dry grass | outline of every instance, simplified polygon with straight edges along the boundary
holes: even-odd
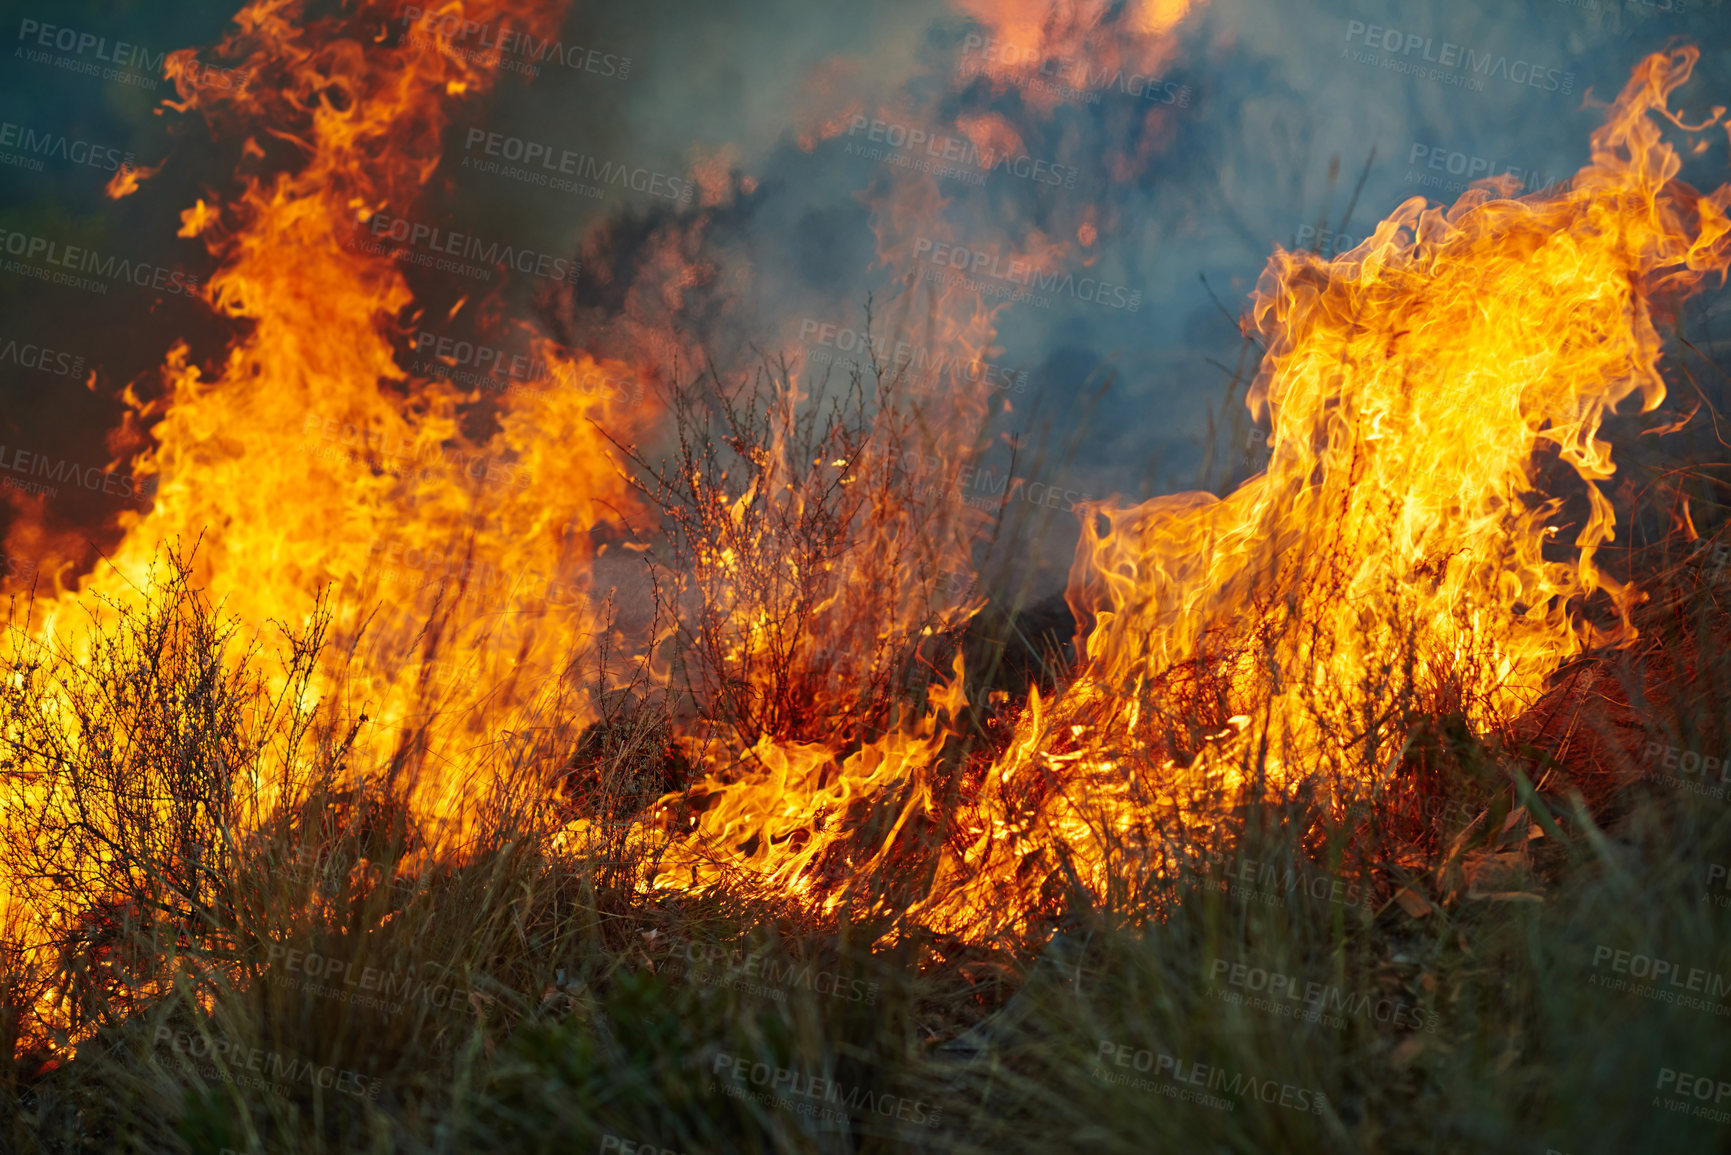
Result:
[[[843,487],[835,461],[871,462],[884,411],[852,384],[814,417],[775,410],[774,394],[684,402],[675,464],[644,475],[674,527],[659,561],[671,684],[644,675],[620,690],[595,659],[601,722],[507,756],[489,777],[480,832],[462,844],[417,825],[395,779],[349,766],[361,720],[301,707],[300,686],[323,656],[323,625],[254,645],[168,563],[145,610],[122,613],[85,658],[15,642],[5,684],[4,763],[13,793],[52,784],[59,802],[11,823],[2,866],[54,932],[43,946],[0,954],[0,1027],[9,1042],[2,1146],[22,1152],[420,1152],[618,1150],[626,1139],[681,1151],[1071,1150],[1294,1151],[1682,1151],[1724,1147],[1722,1126],[1653,1106],[1660,1071],[1731,1074],[1723,1015],[1597,986],[1619,949],[1728,974],[1722,865],[1731,865],[1731,812],[1647,750],[1722,750],[1731,667],[1715,540],[1668,557],[1669,536],[1624,563],[1655,592],[1640,616],[1647,642],[1564,670],[1551,697],[1506,733],[1474,734],[1439,686],[1397,681],[1376,691],[1401,770],[1382,791],[1340,807],[1308,793],[1236,807],[1211,829],[1181,826],[1111,846],[1115,888],[1091,900],[1051,860],[1045,923],[1018,951],[970,945],[902,921],[827,919],[745,884],[700,894],[647,894],[639,885],[669,833],[651,803],[692,779],[673,732],[863,740],[917,698],[926,626],[948,620],[916,557],[888,560],[858,637],[820,611],[856,551],[901,532],[881,504],[913,479],[892,469]],[[1177,749],[1209,713],[1209,672],[1198,667],[1148,690]],[[1003,735],[984,713],[942,779],[960,804]],[[1066,677],[1059,652],[1008,664],[979,697]],[[728,1076],[759,1063],[780,1099],[728,1095]],[[831,1083],[853,1106],[842,1123],[808,1115]],[[565,847],[554,835],[574,815],[599,820],[591,843]],[[917,860],[956,832],[933,828],[906,851]],[[760,646],[740,648],[740,621],[766,621]],[[1022,628],[1024,607],[1007,605],[999,638]],[[53,1020],[36,1017],[42,991],[54,993]],[[1230,1107],[1171,1097],[1204,1090]],[[789,557],[812,587],[783,579]],[[83,1038],[69,1061],[62,1031]]]

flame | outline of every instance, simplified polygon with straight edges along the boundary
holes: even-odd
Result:
[[[1277,250],[1258,286],[1249,323],[1267,351],[1249,404],[1272,415],[1270,467],[1223,499],[1202,492],[1087,506],[1068,596],[1088,628],[1082,673],[1054,702],[1034,694],[1008,747],[955,815],[930,894],[912,913],[932,927],[973,937],[1024,929],[1067,877],[1098,897],[1111,885],[1108,845],[1159,846],[1163,818],[1206,828],[1242,793],[1308,783],[1337,798],[1381,785],[1362,778],[1365,764],[1394,773],[1405,736],[1385,702],[1420,701],[1485,728],[1510,719],[1534,701],[1557,666],[1587,646],[1628,644],[1636,593],[1596,564],[1617,523],[1600,485],[1615,473],[1609,444],[1598,436],[1604,418],[1635,393],[1646,411],[1664,399],[1656,316],[1731,263],[1730,185],[1703,196],[1675,179],[1680,165],[1657,120],[1697,132],[1667,112],[1668,96],[1689,77],[1698,53],[1687,48],[1644,60],[1592,139],[1592,161],[1565,190],[1518,200],[1488,181],[1445,210],[1415,198],[1399,206],[1360,247],[1335,259]],[[820,751],[776,751],[751,800],[704,816],[692,838],[708,854],[784,882],[805,878],[819,842],[841,848],[853,832],[824,818],[840,804]],[[903,825],[930,797],[923,769],[911,762],[894,780]],[[1566,468],[1581,518],[1565,523],[1567,493],[1540,485],[1549,461]],[[775,830],[738,851],[747,815],[774,814]],[[887,759],[860,770],[855,786],[879,789]]]
[[[1179,30],[1206,4],[1206,0],[1135,0],[1122,6],[1084,0],[957,0],[956,7],[982,28],[982,54],[965,73],[985,78],[995,93],[1018,87],[1027,106],[1045,118],[1071,98],[1123,86],[1129,76],[1140,82],[1159,77],[1177,58]]]
[[[170,58],[181,110],[201,112],[220,138],[246,134],[235,196],[200,200],[183,212],[181,235],[200,237],[220,263],[202,295],[238,334],[219,363],[202,367],[179,342],[162,365],[160,396],[147,401],[128,388],[135,423],[152,423],[134,472],[161,479],[151,509],[120,515],[124,538],[104,565],[35,605],[31,633],[78,650],[87,618],[102,624],[136,602],[164,545],[196,546],[194,579],[226,613],[257,628],[273,621],[303,629],[328,591],[337,651],[353,649],[360,674],[350,681],[334,668],[317,684],[321,695],[348,694],[426,772],[414,786],[421,817],[460,824],[477,753],[502,741],[511,705],[528,701],[557,676],[574,645],[603,628],[589,595],[591,562],[639,503],[612,463],[598,421],[627,441],[654,418],[643,391],[616,387],[641,371],[564,348],[535,332],[524,335],[553,385],[490,397],[403,370],[396,357],[416,302],[393,259],[344,244],[358,214],[417,203],[441,163],[443,135],[461,106],[492,87],[493,72],[433,38],[380,38],[378,29],[396,27],[393,5],[370,3],[349,15],[308,19],[297,0],[258,0],[243,9],[216,54],[238,60],[254,81],[241,89],[204,84],[189,49]],[[554,1],[451,0],[450,13],[549,35],[562,5]],[[420,667],[438,661],[450,672],[434,692]],[[26,518],[12,530],[13,541],[43,536]],[[136,169],[109,191],[124,197],[144,174]],[[27,787],[14,787],[23,807],[47,804]]]
[[[989,35],[1014,47],[1018,55],[1047,57],[1086,56],[1098,72],[1110,72],[1123,67],[1159,68],[1170,59],[1174,47],[1170,36],[1206,0],[1133,0],[1119,9],[1094,0],[957,0],[956,7],[981,25]]]
[[[948,685],[937,692],[928,712],[843,757],[832,745],[783,741],[765,733],[741,761],[748,767],[736,782],[709,781],[692,792],[704,805],[699,832],[671,846],[653,883],[662,888],[696,889],[751,874],[787,893],[815,898],[823,908],[834,910],[855,890],[865,890],[884,865],[902,832],[917,818],[936,820],[939,810],[928,771],[939,758],[964,704],[960,659],[956,659]],[[887,830],[878,843],[850,855],[846,836],[873,806],[894,799]],[[734,760],[731,751],[711,751],[711,761]]]
[[[342,243],[358,215],[414,202],[437,168],[457,100],[489,89],[493,75],[436,39],[416,37],[388,47],[369,42],[368,27],[387,18],[384,5],[355,16],[352,36],[335,20],[299,22],[299,5],[259,3],[244,9],[219,54],[244,54],[256,82],[239,93],[178,80],[184,107],[201,109],[212,124],[271,125],[270,135],[307,158],[297,169],[246,173],[242,194],[226,205],[197,204],[185,212],[183,235],[202,237],[222,264],[207,288],[212,308],[251,327],[209,381],[179,346],[164,367],[166,392],[140,472],[162,476],[154,509],[134,518],[112,564],[78,590],[77,602],[140,581],[161,542],[202,537],[197,579],[244,621],[305,620],[316,591],[334,585],[340,596],[339,636],[359,635],[364,609],[379,597],[380,560],[398,542],[461,563],[427,575],[415,609],[427,609],[436,587],[456,569],[511,574],[510,611],[458,604],[440,644],[488,690],[553,664],[559,634],[593,629],[585,605],[548,605],[546,575],[584,576],[593,548],[587,530],[633,506],[591,419],[607,414],[617,430],[640,420],[613,403],[611,390],[588,387],[603,371],[592,359],[537,340],[535,352],[565,387],[506,395],[491,438],[476,441],[462,431],[477,395],[406,373],[397,365],[398,325],[414,298],[395,264]],[[372,640],[382,659],[371,668],[373,715],[390,727],[416,715],[418,687],[402,661],[416,633],[388,623]],[[447,8],[471,19],[509,21],[544,35],[558,5],[452,4]],[[471,715],[464,726],[484,735],[490,722]]]
[[[1179,810],[1206,824],[1210,799],[1246,786],[1260,764],[1268,790],[1301,780],[1338,792],[1382,784],[1341,778],[1367,763],[1395,770],[1405,734],[1377,709],[1403,698],[1458,711],[1480,728],[1507,721],[1533,702],[1556,666],[1585,647],[1633,641],[1629,610],[1638,594],[1600,570],[1594,555],[1615,533],[1615,513],[1598,486],[1614,474],[1609,445],[1597,435],[1605,416],[1636,392],[1647,411],[1664,399],[1655,304],[1687,293],[1731,262],[1726,215],[1731,185],[1704,196],[1674,180],[1680,163],[1655,122],[1698,58],[1685,49],[1644,60],[1592,141],[1592,162],[1564,193],[1515,201],[1481,186],[1445,211],[1415,198],[1399,206],[1360,247],[1335,259],[1277,251],[1257,288],[1250,322],[1268,350],[1249,403],[1272,414],[1270,467],[1222,500],[1199,493],[1088,507],[1070,585],[1071,602],[1091,625],[1083,675],[1048,715],[1031,709],[1014,744],[989,774],[979,822],[1018,815],[1018,838],[981,836],[941,874],[924,915],[941,926],[1012,926],[1039,896],[1015,878],[1031,855],[1066,864],[1096,896],[1108,885],[1103,844],[1137,830],[1149,842],[1158,816]],[[1563,498],[1540,489],[1540,466],[1551,457],[1568,467],[1587,506],[1579,525],[1562,525]],[[1042,798],[1011,797],[1019,781],[1039,769],[1060,779]],[[1173,713],[1198,708],[1210,731],[1175,741]],[[1590,624],[1581,607],[1600,594],[1610,624]]]
[[[1410,199],[1342,257],[1276,251],[1257,289],[1249,324],[1268,350],[1249,403],[1272,420],[1270,468],[1233,492],[1087,504],[1068,595],[1086,627],[1085,664],[1060,694],[1033,693],[1000,755],[951,778],[966,705],[960,658],[923,700],[842,733],[825,720],[847,714],[849,685],[882,649],[957,628],[979,605],[965,598],[932,610],[924,567],[966,568],[984,517],[949,489],[885,505],[903,470],[901,432],[917,427],[949,471],[967,462],[990,415],[986,385],[952,380],[899,427],[892,407],[865,439],[796,461],[801,389],[789,384],[743,474],[694,480],[705,525],[682,606],[714,615],[713,642],[731,665],[796,671],[802,709],[746,732],[686,721],[680,742],[708,776],[697,788],[662,799],[662,821],[702,803],[661,861],[654,887],[698,889],[746,874],[831,911],[864,892],[916,841],[936,849],[932,881],[912,914],[934,928],[978,939],[1028,927],[1068,884],[1106,894],[1114,844],[1158,845],[1166,816],[1205,828],[1245,794],[1314,782],[1337,796],[1378,786],[1347,767],[1396,767],[1403,734],[1378,705],[1392,696],[1443,705],[1488,728],[1529,706],[1559,664],[1589,645],[1627,644],[1636,592],[1596,563],[1617,522],[1600,485],[1615,474],[1603,419],[1637,392],[1648,410],[1662,400],[1660,321],[1676,301],[1731,264],[1731,185],[1704,196],[1675,179],[1681,165],[1657,121],[1694,133],[1666,108],[1699,56],[1685,48],[1643,61],[1593,139],[1592,161],[1568,187],[1518,200],[1488,182],[1445,209]],[[648,511],[608,451],[652,431],[662,414],[615,389],[681,344],[661,323],[707,275],[681,227],[656,231],[620,327],[634,346],[631,364],[564,347],[528,325],[511,334],[552,370],[553,386],[486,396],[401,367],[395,351],[419,319],[413,292],[391,256],[346,243],[357,219],[419,203],[435,178],[457,109],[491,89],[491,67],[437,38],[394,38],[384,2],[309,21],[297,0],[254,0],[217,50],[249,83],[216,84],[187,51],[170,60],[181,111],[199,111],[220,137],[241,139],[238,194],[187,206],[180,223],[218,259],[202,297],[237,333],[221,362],[201,366],[181,342],[162,365],[160,396],[128,388],[132,428],[149,428],[135,472],[161,479],[150,511],[122,515],[123,539],[108,563],[35,606],[32,637],[77,639],[75,625],[134,603],[164,543],[200,541],[194,580],[242,622],[306,624],[331,589],[336,633],[355,666],[322,672],[318,692],[356,696],[392,749],[368,751],[379,765],[408,753],[419,817],[461,827],[471,780],[576,644],[607,629],[588,598],[600,552]],[[1099,238],[1098,212],[1005,236],[954,236],[934,177],[895,169],[866,191],[881,264],[902,274],[890,326],[966,366],[995,356],[1000,311],[971,290],[914,276],[918,241],[959,241],[1050,269]],[[966,0],[961,7],[1003,37],[1026,37],[1043,52],[1155,68],[1193,4],[1152,0],[1114,9]],[[837,489],[855,531],[836,554],[809,562],[786,550],[775,526],[800,523]],[[548,36],[560,7],[553,1],[450,0],[442,12]],[[954,123],[984,153],[1024,148],[1027,131],[999,114],[962,114]],[[856,114],[846,63],[829,64],[838,100],[819,111],[811,138],[837,134]],[[701,160],[702,210],[727,207],[732,153]],[[769,610],[809,591],[790,649]],[[49,800],[13,780],[8,804],[42,808]],[[8,542],[51,537],[25,517]],[[147,171],[112,181],[111,196],[130,195]],[[497,300],[457,303],[492,324]],[[435,696],[423,674],[428,661],[447,671]]]

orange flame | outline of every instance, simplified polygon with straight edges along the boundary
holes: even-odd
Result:
[[[199,110],[219,134],[246,130],[238,196],[185,209],[181,235],[201,237],[221,263],[203,297],[241,332],[220,364],[207,371],[178,343],[163,366],[164,397],[134,407],[155,425],[135,471],[161,478],[153,509],[121,515],[125,536],[109,562],[37,608],[37,636],[72,636],[87,614],[102,622],[135,600],[163,544],[198,542],[194,577],[227,612],[252,625],[308,622],[321,590],[334,589],[335,634],[344,649],[359,638],[363,685],[346,687],[389,739],[473,766],[472,748],[498,742],[511,705],[537,695],[579,640],[601,628],[587,594],[591,564],[612,525],[637,509],[632,491],[611,463],[596,418],[625,439],[651,421],[648,406],[627,407],[617,381],[638,371],[597,362],[530,333],[534,356],[550,368],[551,388],[512,391],[495,400],[402,370],[393,355],[415,300],[393,259],[345,244],[358,213],[414,204],[441,161],[442,139],[459,103],[489,89],[493,72],[431,38],[381,39],[392,23],[389,4],[366,4],[358,14],[307,21],[294,0],[258,0],[243,10],[217,54],[242,60],[253,81],[243,88],[204,84],[188,49],[170,59],[182,110]],[[451,0],[451,13],[548,34],[561,6],[555,1]],[[424,814],[462,821],[466,772],[432,774],[417,785]],[[444,662],[455,689],[434,700],[415,657]],[[491,435],[471,436],[477,414],[490,415]],[[422,634],[435,605],[443,612],[443,629]],[[136,186],[131,178],[110,188],[118,198]],[[13,537],[40,532],[23,523]]]
[[[959,815],[930,896],[915,912],[931,926],[972,937],[1022,927],[1066,874],[1098,896],[1109,887],[1106,844],[1131,839],[1158,846],[1157,820],[1175,812],[1206,825],[1235,792],[1309,781],[1330,790],[1375,789],[1380,783],[1340,779],[1367,751],[1392,771],[1403,737],[1378,705],[1404,693],[1488,727],[1531,705],[1558,664],[1588,645],[1628,643],[1634,591],[1603,573],[1594,555],[1614,535],[1615,514],[1599,487],[1614,471],[1600,423],[1634,392],[1649,410],[1663,398],[1655,311],[1731,265],[1730,185],[1704,196],[1676,180],[1679,158],[1659,133],[1669,95],[1688,78],[1698,53],[1685,49],[1643,61],[1593,140],[1593,159],[1566,191],[1514,201],[1496,184],[1472,189],[1447,211],[1410,199],[1355,250],[1335,259],[1277,250],[1257,290],[1251,323],[1268,351],[1249,403],[1272,413],[1271,465],[1223,500],[1205,492],[1086,507],[1069,597],[1089,629],[1083,673],[1054,703],[1034,695],[1011,744]],[[817,842],[840,842],[808,770],[822,758],[800,751],[804,771],[764,781],[750,808],[735,804],[699,828],[695,842],[724,858],[747,812],[804,815],[803,839],[780,818],[781,855],[730,856],[781,881],[799,877]],[[1568,468],[1586,508],[1578,526],[1560,524],[1567,494],[1542,490],[1539,470],[1549,456]],[[908,792],[903,821],[926,799],[917,758],[894,781]],[[1603,628],[1585,621],[1582,605],[1599,594],[1613,621]]]
[[[914,912],[934,928],[977,937],[1025,926],[1063,874],[1098,895],[1109,887],[1108,841],[1155,838],[1154,821],[1175,809],[1205,825],[1233,794],[1312,779],[1335,789],[1378,785],[1337,780],[1347,741],[1390,762],[1401,738],[1375,710],[1389,692],[1449,697],[1472,724],[1491,726],[1531,704],[1556,666],[1585,646],[1628,642],[1634,597],[1595,564],[1617,522],[1598,485],[1614,474],[1602,419],[1637,391],[1649,409],[1663,398],[1656,314],[1731,262],[1731,185],[1704,196],[1675,180],[1681,162],[1659,133],[1669,100],[1699,56],[1690,48],[1645,60],[1593,139],[1593,160],[1568,189],[1517,201],[1481,186],[1446,210],[1408,200],[1355,250],[1335,259],[1277,251],[1257,291],[1250,323],[1268,350],[1250,403],[1273,416],[1271,465],[1233,493],[1087,505],[1069,595],[1088,627],[1085,668],[1060,696],[1033,695],[1008,746],[946,815],[935,778],[964,706],[960,660],[922,713],[869,734],[822,740],[766,730],[744,751],[686,735],[712,777],[695,791],[710,803],[663,860],[657,887],[707,886],[742,870],[832,908],[885,866],[915,827],[945,830],[933,887]],[[416,303],[392,257],[345,244],[357,217],[416,202],[435,174],[456,105],[489,89],[494,73],[436,38],[391,43],[383,3],[301,25],[296,0],[254,0],[217,53],[245,65],[245,87],[210,84],[187,52],[173,59],[180,110],[198,109],[218,132],[247,131],[238,196],[185,209],[181,234],[202,238],[220,263],[203,296],[240,333],[220,366],[201,368],[180,343],[162,367],[166,396],[134,405],[153,442],[135,468],[162,481],[150,512],[122,515],[126,536],[109,564],[39,608],[41,637],[135,597],[162,543],[201,538],[196,579],[243,622],[307,621],[321,589],[335,586],[338,635],[356,644],[368,713],[428,764],[448,754],[448,768],[416,783],[423,815],[461,823],[467,776],[576,640],[602,629],[584,594],[610,526],[643,510],[609,459],[601,424],[626,441],[650,428],[650,407],[627,408],[609,382],[645,372],[520,333],[560,386],[511,392],[493,401],[400,368],[392,349]],[[888,623],[849,617],[849,596],[888,580],[884,558],[936,525],[948,551],[976,521],[952,499],[933,524],[904,509],[830,575],[813,633],[835,643],[913,620],[898,597]],[[898,305],[903,327],[923,303],[928,347],[977,363],[993,354],[998,312],[969,290],[919,290],[910,276]],[[950,240],[934,178],[893,172],[873,204],[880,261],[904,270],[917,238]],[[1116,52],[1095,9],[969,4],[984,24],[1054,51]],[[787,436],[796,397],[786,396],[760,476],[718,512],[742,526],[755,502],[798,502]],[[927,414],[953,469],[987,417],[987,388],[958,386]],[[1139,67],[1166,61],[1184,0],[1146,0],[1127,9]],[[449,13],[547,34],[555,1],[449,0]],[[1074,227],[998,246],[1049,266],[1099,237],[1091,209]],[[691,266],[671,233],[656,254],[660,297],[677,307]],[[976,116],[959,128],[982,152],[1021,148],[1021,133],[1000,116]],[[1540,486],[1547,456],[1565,466],[1587,512],[1564,543],[1565,495]],[[455,670],[457,701],[432,701],[411,650]],[[765,640],[742,597],[725,641],[745,654]],[[363,630],[368,608],[406,584],[410,611]],[[704,162],[704,205],[723,203],[727,156]],[[701,561],[724,588],[739,558],[717,547]],[[894,460],[895,447],[874,447],[854,465],[866,471]],[[1615,621],[1594,627],[1581,608],[1597,596]],[[435,605],[449,612],[433,639],[419,629]],[[872,806],[888,812],[882,824],[854,820]],[[124,197],[147,172],[111,184]],[[850,108],[814,131],[833,135]]]

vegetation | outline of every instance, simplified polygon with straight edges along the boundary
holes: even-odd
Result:
[[[929,569],[881,590],[897,627],[855,651],[860,698],[844,716],[801,712],[823,667],[812,590],[782,583],[763,559],[797,556],[811,574],[882,534],[883,507],[838,484],[829,462],[860,459],[878,418],[856,390],[826,419],[778,427],[760,399],[727,402],[724,437],[685,398],[677,468],[641,473],[676,531],[658,565],[676,692],[655,695],[640,678],[581,736],[552,726],[532,745],[501,751],[477,785],[486,821],[459,836],[415,821],[401,776],[351,764],[366,722],[308,694],[329,621],[254,643],[169,562],[142,609],[121,610],[86,653],[48,649],[15,632],[2,692],[9,806],[50,790],[61,805],[10,816],[0,860],[20,902],[52,915],[53,941],[0,956],[4,1148],[19,1152],[217,1152],[1294,1151],[1706,1151],[1730,1145],[1731,1111],[1731,959],[1731,817],[1726,788],[1731,669],[1719,538],[1671,550],[1671,534],[1625,560],[1648,590],[1639,646],[1574,662],[1539,706],[1505,733],[1475,734],[1456,716],[1402,699],[1405,754],[1378,804],[1341,813],[1303,798],[1238,808],[1203,837],[1187,829],[1177,871],[1125,854],[1123,887],[1098,904],[1072,890],[1049,937],[1027,949],[991,948],[934,934],[880,902],[822,915],[743,880],[705,892],[652,891],[641,885],[669,834],[652,802],[691,783],[669,734],[695,718],[718,734],[778,726],[802,737],[873,734],[929,666]],[[1028,646],[1002,671],[977,672],[976,701],[1066,677],[1057,648]],[[740,602],[756,597],[776,624],[766,677],[736,668]],[[1016,606],[994,606],[997,635],[950,638],[975,653],[1009,654],[1021,620]],[[954,761],[958,773],[1005,740],[983,712]],[[692,475],[736,498],[758,484],[746,522],[720,517]],[[559,833],[575,814],[630,833],[575,843]],[[803,460],[783,505],[764,495],[775,469]],[[731,543],[734,573],[703,567]],[[913,484],[893,469],[873,485]]]

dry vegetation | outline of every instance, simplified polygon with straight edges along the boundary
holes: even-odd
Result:
[[[1731,805],[1646,753],[1654,745],[1723,751],[1731,686],[1725,582],[1709,540],[1669,557],[1671,534],[1622,561],[1651,591],[1638,648],[1589,656],[1560,674],[1552,696],[1505,734],[1474,734],[1440,696],[1393,684],[1381,702],[1405,752],[1387,789],[1342,810],[1305,795],[1242,807],[1180,854],[1116,847],[1120,887],[1102,903],[1059,887],[1043,945],[998,951],[932,935],[879,901],[874,917],[821,918],[741,881],[707,893],[646,893],[640,884],[670,834],[653,801],[692,782],[673,725],[746,744],[754,733],[863,741],[917,699],[937,659],[927,628],[1001,656],[1024,623],[1016,606],[996,606],[997,637],[964,637],[932,583],[939,547],[899,465],[841,485],[875,442],[911,437],[919,414],[862,391],[857,376],[839,397],[779,416],[766,395],[678,400],[679,446],[670,465],[636,464],[671,528],[654,566],[670,694],[642,673],[610,682],[604,653],[574,665],[573,695],[593,671],[604,720],[498,756],[478,833],[459,843],[412,820],[400,774],[351,764],[362,719],[306,704],[326,621],[255,642],[190,585],[184,563],[165,563],[145,610],[123,612],[86,657],[45,651],[14,632],[0,764],[13,784],[49,782],[66,805],[11,826],[0,865],[55,928],[52,944],[2,955],[0,1026],[9,1044],[1,1146],[21,1152],[617,1152],[627,1140],[676,1151],[1677,1151],[1722,1148],[1730,1130],[1653,1105],[1661,1068],[1731,1077],[1723,1014],[1605,989],[1596,950],[1628,951],[1723,973],[1731,843]],[[726,1094],[726,1074],[749,1064],[833,1082],[855,1104],[846,1122],[814,1120],[788,1085],[766,1102]],[[1004,738],[983,711],[972,740],[948,753],[955,791]],[[1006,663],[998,689],[1063,677],[1047,645]],[[839,587],[863,572],[874,603],[856,624],[823,616]],[[573,814],[601,820],[591,843],[570,847],[556,833]],[[835,681],[858,690],[840,713],[811,710]],[[860,569],[861,541],[908,544]],[[1180,1073],[1221,1102],[1174,1098]],[[948,832],[933,829],[904,852],[917,859]],[[1251,990],[1251,973],[1282,976],[1280,990]],[[42,990],[55,991],[53,1025],[36,1015]],[[84,1038],[68,1061],[64,1031]]]

